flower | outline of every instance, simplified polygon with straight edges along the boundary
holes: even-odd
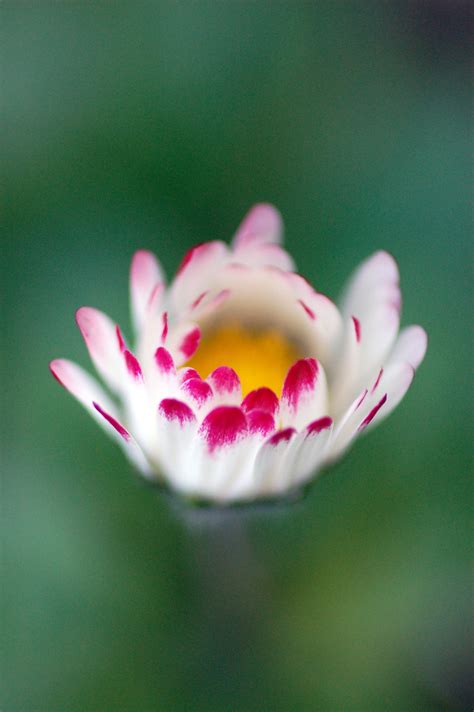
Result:
[[[84,306],[77,311],[76,320],[96,369],[115,399],[110,398],[95,380],[74,363],[59,358],[49,365],[54,376],[120,444],[144,476],[161,480],[185,496],[220,503],[277,497],[303,485],[324,465],[340,456],[361,432],[374,426],[390,413],[403,398],[426,351],[427,337],[421,326],[408,326],[399,335],[400,297],[398,270],[394,258],[380,250],[361,264],[348,283],[339,308],[294,271],[293,261],[281,245],[282,222],[278,211],[268,204],[255,205],[240,225],[230,248],[219,240],[196,245],[185,256],[171,285],[166,288],[163,272],[154,254],[143,249],[134,254],[130,279],[131,308],[135,335],[134,351],[130,350],[119,327],[99,310]]]

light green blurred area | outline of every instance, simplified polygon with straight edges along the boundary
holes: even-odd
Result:
[[[3,452],[2,709],[6,712],[89,712],[109,710],[323,710],[469,710],[469,523],[471,510],[470,271],[472,228],[469,206],[471,126],[467,13],[464,3],[238,2],[90,3],[3,3],[1,10],[4,205],[2,369],[4,384]],[[335,299],[352,268],[375,249],[393,252],[401,268],[405,324],[421,323],[430,334],[429,352],[399,410],[317,481],[303,502],[214,517],[202,513],[194,523],[167,498],[141,484],[114,445],[50,377],[47,361],[64,355],[88,366],[86,351],[73,321],[74,310],[85,303],[106,310],[129,331],[127,285],[130,256],[140,246],[157,251],[170,277],[188,246],[206,239],[229,239],[248,207],[261,200],[274,202],[285,216],[287,245],[300,269],[317,288]]]

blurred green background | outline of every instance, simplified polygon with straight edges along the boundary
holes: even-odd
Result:
[[[3,518],[1,709],[5,712],[272,710],[401,710],[469,710],[469,581],[471,488],[470,295],[470,67],[471,12],[464,2],[214,2],[105,3],[4,2],[1,8],[3,205],[4,209],[2,358],[4,417],[2,430]],[[389,249],[401,264],[405,324],[422,323],[430,335],[429,352],[410,392],[395,414],[317,481],[305,500],[293,504],[224,514],[190,513],[137,480],[120,452],[75,402],[52,381],[46,364],[62,355],[88,366],[87,354],[73,319],[77,306],[94,304],[128,327],[127,281],[130,256],[139,246],[155,250],[171,276],[186,248],[202,240],[230,237],[247,208],[259,200],[275,202],[285,218],[287,244],[302,272],[318,289],[335,298],[354,265],[377,248]]]

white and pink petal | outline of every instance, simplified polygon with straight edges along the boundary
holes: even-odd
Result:
[[[104,421],[99,417],[93,403],[97,402],[101,403],[106,410],[115,418],[119,417],[118,410],[96,380],[74,362],[64,359],[54,359],[49,365],[50,370],[55,379],[79,401],[102,426]]]
[[[321,467],[332,436],[333,426],[333,422],[330,417],[325,416],[310,423],[302,432],[298,434],[298,440],[293,463],[291,477],[289,485],[292,487],[296,487],[300,486],[313,477]]]
[[[254,474],[255,486],[259,496],[272,497],[286,490],[288,481],[291,477],[294,454],[294,445],[297,440],[297,431],[292,426],[277,431],[268,438],[259,450],[256,457]]]
[[[350,279],[342,300],[342,312],[345,317],[349,318],[355,315],[359,321],[361,332],[361,354],[364,370],[361,376],[366,376],[382,366],[394,342],[398,332],[399,324],[401,301],[398,266],[392,256],[383,251],[379,251],[363,262],[356,270]]]
[[[239,377],[235,370],[227,366],[220,366],[213,371],[206,379],[212,390],[213,394],[213,406],[222,405],[239,405],[242,400],[242,390]]]
[[[242,407],[245,412],[249,413],[254,410],[258,410],[267,412],[273,416],[275,416],[279,408],[279,400],[275,393],[268,387],[262,387],[251,391],[246,395],[242,402]]]
[[[199,429],[199,444],[194,453],[194,462],[197,470],[200,474],[199,479],[196,483],[196,491],[205,498],[214,499],[221,502],[229,501],[235,497],[235,491],[242,491],[241,483],[247,480],[252,468],[258,442],[249,431],[247,417],[241,408],[237,406],[218,406],[209,412],[203,421]]]
[[[215,280],[216,276],[224,266],[229,256],[229,251],[225,243],[218,241],[211,241],[196,246],[190,249],[182,261],[170,291],[170,302],[174,313],[179,316],[189,310],[190,306],[198,300],[202,294],[208,290]]]
[[[234,251],[233,256],[233,261],[247,265],[254,268],[259,267],[272,266],[287,271],[295,270],[295,265],[293,260],[287,251],[283,249],[280,245],[268,242],[263,242],[253,241],[248,244],[243,245]]]
[[[389,359],[390,363],[403,362],[407,362],[416,370],[424,358],[427,347],[427,335],[424,329],[420,326],[416,325],[412,325],[407,327],[400,332]]]
[[[174,398],[165,398],[159,403],[156,438],[159,446],[156,459],[166,478],[176,490],[189,495],[193,494],[194,482],[196,478],[196,469],[193,465],[193,446],[196,436],[198,425],[195,414],[190,406],[182,400]]]
[[[364,390],[347,410],[337,424],[331,446],[330,459],[340,455],[350,444],[353,439],[367,428],[379,423],[393,411],[403,398],[411,384],[414,374],[414,368],[407,362],[398,362],[389,365],[380,371],[370,390]]]
[[[122,391],[125,371],[125,366],[123,352],[124,342],[120,332],[110,318],[100,311],[91,307],[82,307],[76,311],[76,321],[87,347],[92,361],[98,373],[112,390],[118,392]]]
[[[65,359],[55,359],[50,364],[50,370],[55,379],[79,401],[110,437],[117,441],[133,464],[145,475],[149,477],[151,470],[147,458],[131,433],[122,423],[117,409],[97,382],[78,365]]]
[[[187,378],[180,384],[180,390],[184,399],[195,409],[200,412],[207,409],[212,404],[213,396],[213,392],[209,383],[201,379],[199,376]]]
[[[282,395],[280,403],[280,419],[283,427],[291,426],[300,429],[304,427],[310,422],[325,415],[327,411],[327,386],[324,371],[320,363],[314,358],[301,359],[291,366],[284,381]]]
[[[159,302],[159,297],[163,294],[164,284],[164,275],[160,264],[156,257],[153,253],[146,250],[139,250],[134,255],[132,259],[130,274],[130,298],[133,324],[137,333],[139,333],[147,316],[149,309],[158,307]]]
[[[118,443],[124,451],[129,460],[147,477],[154,477],[153,470],[147,457],[143,449],[137,441],[121,422],[97,402],[93,402],[93,406],[96,411],[103,419],[105,429]]]
[[[201,332],[200,328],[196,323],[190,322],[185,322],[172,329],[169,335],[167,346],[174,357],[175,362],[178,367],[189,361],[198,348],[201,337]]]
[[[245,249],[252,245],[259,244],[280,244],[282,237],[283,225],[281,216],[279,212],[272,204],[262,203],[254,206],[246,215],[240,225],[233,239],[232,245],[235,254]]]

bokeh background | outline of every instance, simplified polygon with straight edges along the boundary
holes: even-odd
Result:
[[[469,205],[472,122],[470,110],[470,52],[472,17],[468,3],[454,1],[190,2],[134,3],[5,2],[1,3],[3,234],[2,328],[3,424],[1,707],[4,712],[275,710],[401,710],[469,710],[470,623],[469,603],[471,419],[470,270],[472,227]],[[302,502],[236,513],[186,512],[172,499],[141,484],[114,445],[72,399],[52,381],[46,364],[62,355],[89,364],[73,315],[78,305],[95,305],[128,327],[127,279],[130,256],[139,246],[155,250],[171,276],[186,248],[201,240],[230,237],[247,208],[261,200],[275,202],[285,218],[287,244],[302,272],[320,290],[335,298],[352,267],[381,247],[395,254],[401,268],[405,323],[423,323],[431,337],[428,354],[405,401],[383,426],[358,442],[348,457],[323,474]]]

